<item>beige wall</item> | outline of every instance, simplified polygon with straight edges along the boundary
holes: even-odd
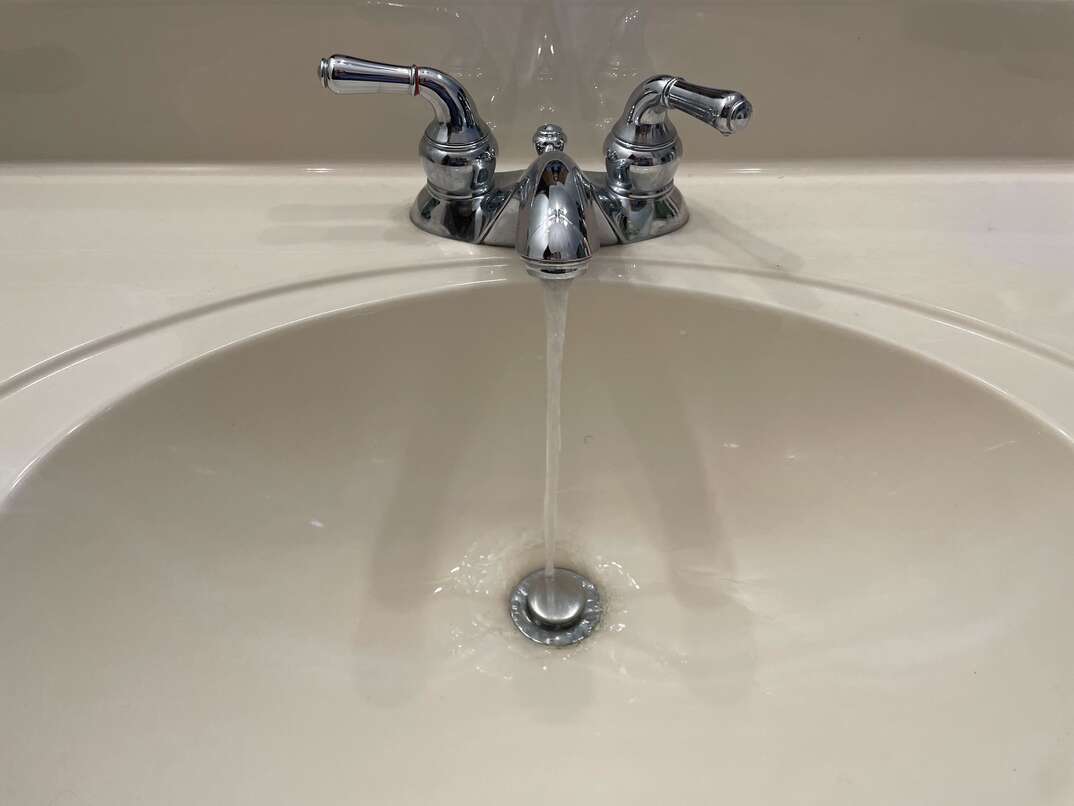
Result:
[[[528,156],[531,129],[548,118],[565,124],[576,157],[595,162],[604,130],[634,83],[648,73],[666,72],[745,91],[757,107],[753,128],[743,136],[725,139],[689,120],[681,126],[690,157],[733,160],[824,157],[979,158],[1074,157],[1074,2],[704,2],[677,0],[625,3],[588,0],[477,0],[449,5],[448,0],[304,3],[299,0],[64,0],[0,0],[0,160],[294,160],[411,159],[429,111],[422,102],[396,96],[332,97],[316,80],[317,58],[333,52],[441,67],[463,78],[497,132],[506,165]]]

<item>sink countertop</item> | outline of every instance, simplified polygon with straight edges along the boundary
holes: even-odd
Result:
[[[170,367],[265,329],[337,308],[441,287],[521,277],[510,251],[428,237],[408,223],[407,208],[422,181],[418,166],[95,166],[12,164],[0,168],[0,433],[0,491],[14,485],[36,456],[95,411]],[[693,218],[682,232],[642,244],[602,250],[594,274],[629,282],[664,284],[664,277],[646,270],[647,259],[684,267],[679,288],[705,281],[698,267],[727,285],[714,289],[837,321],[861,323],[868,315],[828,304],[833,293],[915,310],[942,327],[911,335],[899,343],[946,361],[944,342],[965,330],[1026,349],[1037,359],[1074,367],[1074,164],[861,163],[787,164],[732,169],[685,166],[678,176]],[[1074,400],[1053,387],[1029,407],[1049,410]],[[982,377],[964,344],[962,369],[1005,391],[1004,383]],[[342,292],[351,279],[373,279],[359,298]]]

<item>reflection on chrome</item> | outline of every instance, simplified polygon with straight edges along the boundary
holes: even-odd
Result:
[[[682,142],[667,111],[680,110],[728,136],[747,127],[752,116],[752,105],[741,93],[697,85],[675,76],[657,75],[638,84],[604,140],[605,171],[585,173],[565,152],[567,137],[559,126],[545,123],[533,136],[537,158],[524,172],[496,172],[497,144],[488,124],[481,118],[473,98],[456,78],[436,68],[385,64],[337,54],[321,60],[318,73],[324,87],[339,94],[392,93],[422,97],[430,104],[434,116],[421,138],[418,150],[427,181],[411,209],[410,218],[419,228],[442,237],[499,246],[514,246],[530,273],[545,278],[572,277],[582,272],[599,246],[646,240],[675,230],[687,223],[688,210],[673,180],[682,156]]]

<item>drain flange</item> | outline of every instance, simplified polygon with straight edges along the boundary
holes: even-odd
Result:
[[[582,640],[591,634],[599,623],[602,612],[600,596],[596,587],[590,580],[568,569],[556,568],[550,577],[543,568],[529,574],[519,582],[510,597],[511,618],[520,632],[532,641],[549,646],[567,646]]]

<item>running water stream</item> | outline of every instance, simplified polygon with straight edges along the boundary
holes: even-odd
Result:
[[[550,580],[554,574],[554,556],[558,525],[558,501],[560,454],[562,445],[561,434],[561,384],[569,289],[571,284],[570,279],[544,279],[542,283],[544,291],[546,338],[546,466],[543,515],[545,556],[545,576]]]

